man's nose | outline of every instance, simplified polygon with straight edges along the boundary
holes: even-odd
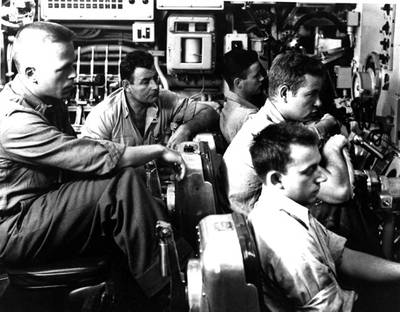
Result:
[[[158,80],[155,79],[151,79],[149,83],[149,86],[153,89],[155,89],[159,87]]]
[[[70,72],[69,79],[76,79],[77,76],[75,67],[72,67],[71,74]]]
[[[323,169],[319,166],[317,171],[316,182],[319,183],[325,182],[327,180],[327,176]]]
[[[314,104],[315,107],[321,107],[322,103],[320,97],[318,96]]]

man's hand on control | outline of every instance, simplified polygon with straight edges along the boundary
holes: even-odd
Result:
[[[173,168],[176,173],[176,179],[179,181],[183,179],[186,173],[186,165],[180,153],[172,149],[165,147],[165,148],[159,159],[160,161],[165,163],[173,167]]]
[[[175,149],[178,144],[185,141],[190,141],[191,137],[191,133],[186,125],[180,125],[176,130],[171,136],[167,144],[167,147],[170,148]]]
[[[329,158],[331,155],[331,153],[342,153],[343,148],[348,147],[348,140],[345,136],[340,134],[336,134],[329,138],[328,140],[323,147],[323,153],[324,157]]]

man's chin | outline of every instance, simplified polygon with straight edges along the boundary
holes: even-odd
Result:
[[[73,92],[74,88],[72,86],[71,88],[67,88],[63,90],[62,95],[62,99],[69,99],[71,96]]]
[[[306,205],[311,205],[315,204],[318,200],[318,199],[317,195],[313,195],[315,196],[309,196],[311,197],[306,200]]]
[[[307,117],[305,119],[308,121],[319,121],[322,117],[319,111],[314,111],[307,115]]]
[[[158,94],[157,96],[153,96],[148,99],[147,103],[150,104],[155,103],[158,99]]]

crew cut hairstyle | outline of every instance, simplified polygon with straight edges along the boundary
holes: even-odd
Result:
[[[276,124],[272,124],[263,129],[261,132],[254,137],[250,150],[253,165],[258,176],[263,180],[269,171],[274,170],[285,174],[287,170],[287,165],[291,162],[290,151],[291,144],[297,144],[305,146],[317,146],[319,142],[317,134],[310,129],[298,122],[284,122]]]
[[[36,45],[39,48],[42,43],[51,42],[51,43],[58,42],[64,43],[72,42],[75,38],[75,33],[66,27],[62,25],[56,23],[50,22],[39,21],[33,23],[27,24],[20,28],[15,36],[15,39],[13,45],[12,58],[18,70],[20,67],[19,60],[22,55],[30,54],[31,49],[35,49]],[[33,46],[32,44],[32,40],[37,40]]]
[[[323,78],[325,74],[325,70],[324,66],[320,61],[298,52],[290,50],[276,56],[273,61],[268,74],[268,79],[269,83],[268,88],[268,94],[271,99],[276,95],[279,86],[283,85],[287,85],[292,92],[296,94],[299,88],[303,86],[305,82],[305,75],[308,74],[312,76],[321,77]]]
[[[140,67],[148,69],[152,69],[154,62],[153,56],[149,52],[142,50],[134,50],[134,51],[127,53],[125,57],[122,60],[120,66],[120,72],[121,80],[127,79],[125,80],[131,81],[131,77],[134,71],[138,67]]]
[[[223,55],[223,68],[222,75],[231,90],[233,89],[234,81],[235,78],[245,79],[248,74],[248,70],[251,65],[259,61],[258,55],[255,51],[242,49],[243,48],[235,48]]]

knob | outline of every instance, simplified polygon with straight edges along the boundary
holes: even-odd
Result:
[[[386,12],[387,15],[389,15],[389,14],[392,9],[390,4],[385,4],[381,9]]]
[[[388,55],[380,54],[379,57],[380,61],[381,59],[382,64],[386,64],[388,61],[389,60],[389,56]]]
[[[383,50],[387,50],[388,49],[390,44],[390,40],[386,38],[381,41],[380,40],[380,44],[382,45]]]
[[[386,22],[382,27],[382,31],[387,35],[389,34],[390,26],[388,22]]]

